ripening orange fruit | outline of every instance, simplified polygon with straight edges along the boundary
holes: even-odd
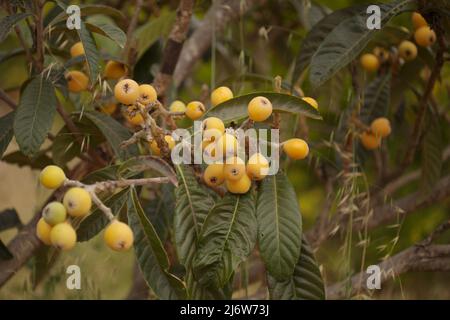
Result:
[[[367,53],[363,55],[362,55],[360,59],[361,66],[367,71],[370,72],[374,72],[378,70],[380,65],[380,63],[378,59],[374,54]]]
[[[421,27],[415,31],[414,36],[416,43],[420,46],[424,47],[428,47],[432,45],[436,42],[436,33],[428,26],[425,26]]]
[[[117,61],[116,61],[111,60],[106,63],[104,73],[104,77],[107,79],[118,79],[126,75],[127,71],[126,65],[122,63]]]
[[[373,134],[374,134],[378,137],[385,138],[390,135],[391,131],[391,127],[390,122],[387,118],[381,117],[379,118],[378,118],[373,121],[372,122],[370,127]]]
[[[419,13],[418,12],[414,12],[412,15],[412,21],[414,28],[414,29],[418,29],[425,26],[428,26],[428,24],[424,17]]]
[[[89,80],[89,79],[83,72],[74,70],[67,72],[67,73],[65,77],[67,82],[69,91],[76,93],[83,91],[84,91],[88,88]]]
[[[370,132],[363,132],[360,136],[360,140],[364,148],[368,150],[373,150],[378,148],[381,144],[381,137],[377,137],[377,136]]]

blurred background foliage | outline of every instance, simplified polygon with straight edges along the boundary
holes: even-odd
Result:
[[[204,84],[212,88],[222,84],[230,86],[236,95],[258,90],[271,90],[273,77],[279,75],[288,83],[291,79],[294,62],[302,40],[309,29],[326,14],[334,10],[371,1],[351,0],[318,0],[314,1],[290,0],[273,0],[252,9],[235,23],[230,23],[222,33],[214,35],[213,46],[195,66],[193,71],[180,88],[171,87],[168,95],[169,101],[179,99],[187,102],[201,95]],[[37,258],[33,259],[0,290],[0,299],[97,299],[124,299],[132,285],[134,258],[133,252],[115,253],[101,244],[101,233],[94,240],[76,245],[75,250],[61,255],[44,280],[34,289]],[[314,157],[309,161],[288,162],[286,166],[290,179],[296,189],[306,230],[313,225],[327,194],[315,173],[319,160],[338,166],[332,149],[323,148],[323,141],[329,141],[336,132],[341,115],[351,101],[351,80],[348,72],[341,72],[338,76],[314,91],[306,78],[301,87],[306,95],[317,98],[324,121],[308,120],[309,140]],[[370,233],[370,240],[364,262],[365,266],[377,263],[384,257],[394,254],[421,240],[439,224],[450,217],[450,203],[448,200],[416,212],[394,226],[384,226]],[[146,8],[139,17],[138,38],[138,59],[135,70],[135,79],[140,82],[151,82],[158,69],[165,38],[170,30],[178,1],[156,1],[158,10]],[[15,207],[22,222],[26,223],[41,205],[48,193],[37,184],[38,171],[0,161],[0,210]],[[380,293],[374,293],[374,298],[400,299],[423,298],[450,299],[450,277],[443,272],[406,274],[385,283]],[[355,236],[350,252],[343,252],[344,234],[323,243],[316,254],[328,284],[333,283],[361,269],[362,251]],[[389,114],[393,127],[393,135],[385,142],[391,153],[390,162],[395,163],[398,149],[405,144],[405,124],[410,125],[413,108],[406,107],[403,113],[399,114],[399,105],[409,106],[417,104],[417,99],[411,90],[393,92]],[[21,55],[0,64],[0,87],[17,98],[20,86],[27,78],[26,59]],[[448,112],[450,101],[450,70],[448,62],[443,71],[443,77],[434,90],[436,101]],[[83,283],[80,291],[67,291],[65,268],[73,263],[81,266]],[[119,49],[113,41],[100,35],[95,35],[100,52],[114,56],[118,55]],[[363,167],[369,186],[375,182],[373,154],[366,152]],[[0,46],[0,61],[4,59],[6,53],[20,46],[12,32]],[[212,1],[197,1],[192,26],[198,25]],[[394,19],[391,24],[412,29],[410,15],[404,14]],[[393,197],[404,195],[418,188],[418,182],[409,184],[397,192]],[[121,11],[130,16],[133,11],[133,1],[124,1]],[[88,21],[106,21],[114,23],[112,18],[102,15],[88,16]],[[17,231],[0,232],[1,239],[7,243]],[[420,88],[424,84],[417,72],[409,80]],[[450,167],[446,161],[441,170],[442,177],[450,172]],[[18,24],[26,38],[31,37],[25,25]],[[356,184],[361,191],[365,189],[365,182],[358,178]],[[5,154],[17,151],[17,146],[13,142]],[[118,1],[83,1],[83,3],[114,3]],[[56,122],[54,130],[55,134],[62,126],[62,121]],[[5,106],[0,105],[0,116],[9,111]],[[449,141],[449,127],[445,125],[445,141]],[[45,9],[49,14],[53,8],[50,2]],[[370,75],[364,79],[365,86],[372,80]],[[440,240],[450,242],[449,234]],[[69,38],[66,50],[73,40]],[[288,125],[290,119],[283,119]]]

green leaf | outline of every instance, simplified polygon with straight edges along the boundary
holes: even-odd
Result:
[[[292,83],[296,83],[311,61],[312,57],[328,34],[340,23],[367,8],[367,6],[358,5],[335,11],[325,17],[316,24],[313,27],[303,40],[298,54],[296,58],[295,66],[292,79]]]
[[[158,17],[150,19],[147,23],[137,28],[133,36],[138,40],[138,45],[137,49],[138,55],[138,59],[157,41],[162,37],[167,36],[169,33],[176,16],[176,14],[174,11],[162,12]]]
[[[110,222],[106,216],[100,209],[96,208],[92,213],[82,220],[76,231],[77,233],[77,241],[81,242],[88,241],[99,233]],[[113,214],[118,214],[124,207],[128,199],[129,195],[129,188],[126,188],[104,200],[104,204],[112,210]]]
[[[144,209],[145,212],[150,221],[153,225],[158,235],[162,241],[168,239],[169,233],[172,228],[173,223],[173,219],[175,208],[175,198],[174,189],[173,185],[169,184],[162,184],[157,192],[158,192],[156,198],[152,200],[145,204]]]
[[[127,39],[126,38],[126,34],[120,28],[115,25],[109,23],[99,22],[91,22],[93,21],[86,23],[87,28],[92,32],[94,32],[100,34],[109,38],[115,42],[122,48],[124,48]]]
[[[133,155],[137,155],[137,149],[135,145],[130,146],[124,149],[120,147],[120,144],[131,137],[130,131],[123,126],[118,122],[111,117],[102,113],[95,111],[88,111],[83,113],[84,116],[94,123],[103,134],[111,146],[113,150],[117,157],[123,160]]]
[[[14,123],[14,131],[16,139],[21,151],[27,156],[31,156],[37,153],[51,128],[56,110],[57,101],[53,85],[51,82],[42,76],[39,76],[32,79],[26,85],[21,95],[20,101],[16,113]]]
[[[0,22],[0,43],[4,41],[13,27],[20,21],[32,15],[29,13],[17,13],[15,14],[9,15],[3,18]]]
[[[4,156],[2,159],[4,162],[17,165],[21,167],[27,166],[31,168],[40,170],[46,167],[46,166],[54,164],[51,158],[49,158],[44,152],[39,152],[35,154],[33,158],[28,157],[19,151],[15,151]]]
[[[169,267],[169,261],[165,250],[154,228],[146,216],[140,205],[136,191],[133,188],[128,203],[128,219],[135,236],[135,240],[134,245],[137,258],[140,268],[147,283],[159,298],[164,299],[186,299],[186,289],[180,279],[176,277],[168,271]]]
[[[189,166],[180,165],[176,167],[178,179],[178,186],[175,191],[176,201],[174,221],[175,239],[178,255],[182,264],[189,268],[196,250],[196,245],[199,238],[200,232],[202,225],[205,220],[208,213],[214,205],[214,200],[209,194],[205,187],[199,184],[192,170]]]
[[[76,29],[78,35],[81,42],[82,42],[86,58],[86,64],[88,71],[90,79],[91,85],[96,83],[99,70],[99,53],[96,46],[94,39],[91,33],[88,29],[86,25],[83,21],[80,21],[80,29]]]
[[[361,111],[361,118],[366,124],[370,124],[374,119],[379,117],[386,116],[387,114],[390,102],[391,81],[391,77],[390,73],[383,75],[378,77],[371,82],[367,87],[364,94],[364,105]]]
[[[433,190],[433,188],[439,179],[441,175],[443,160],[442,156],[445,145],[445,137],[442,129],[442,125],[436,115],[434,115],[429,111],[427,115],[428,120],[428,124],[422,144],[421,156],[422,160],[421,169],[422,169],[420,182],[421,190],[428,194]]]
[[[49,246],[41,246],[37,251],[34,257],[33,274],[32,281],[34,289],[42,282],[49,273],[51,269],[54,265],[60,255],[61,251],[60,251],[53,247]]]
[[[82,181],[83,183],[88,184],[92,184],[99,181],[112,180],[117,180],[118,176],[117,175],[117,171],[120,166],[121,165],[111,165],[95,171],[87,175]]]
[[[2,241],[0,238],[0,261],[9,260],[13,259],[14,257],[13,255]]]
[[[230,281],[225,288],[219,289],[221,288],[215,288],[208,286],[201,285],[198,281],[195,280],[192,270],[188,270],[186,276],[186,283],[188,294],[188,298],[192,300],[229,300],[232,298],[233,288],[233,277],[231,277]]]
[[[2,157],[12,139],[14,134],[13,129],[14,115],[16,114],[13,112],[11,112],[0,118],[0,158]]]
[[[125,175],[130,176],[134,176],[145,171],[151,171],[155,172],[160,176],[164,176],[170,178],[171,183],[175,186],[178,184],[176,174],[171,166],[165,161],[159,157],[151,156],[137,156],[139,157],[132,158],[124,162],[119,168],[117,172],[118,176],[121,177]]]
[[[248,112],[247,105],[254,97],[263,96],[270,100],[273,107],[273,111],[298,114],[302,114],[313,119],[321,119],[319,112],[309,104],[298,97],[292,95],[270,92],[257,92],[255,93],[247,94],[231,99],[212,108],[206,112],[204,117],[218,117],[227,123],[240,120],[248,116]]]
[[[295,267],[293,275],[289,279],[282,281],[278,281],[272,276],[268,275],[268,284],[270,299],[275,300],[325,300],[325,290],[323,280],[318,266],[315,260],[314,255],[308,243],[303,238],[300,257]]]
[[[229,282],[232,275],[239,264],[249,256],[256,242],[257,234],[257,227],[255,213],[255,198],[252,191],[244,195],[234,195],[229,193],[217,203],[208,215],[203,225],[198,243],[198,247],[193,262],[193,268],[196,279],[203,285],[207,285],[217,287],[223,287]]]
[[[364,10],[348,18],[343,20],[330,32],[319,46],[311,60],[311,66],[310,79],[314,87],[318,87],[337,73],[340,69],[344,67],[356,58],[377,33],[377,29],[370,29],[366,26],[368,15]],[[395,16],[403,12],[413,10],[417,1],[411,0],[398,0],[393,2],[379,5],[381,12],[381,25],[384,26]]]
[[[256,214],[258,226],[258,242],[261,255],[269,274],[278,280],[284,280],[290,277],[299,258],[302,238],[302,220],[295,191],[284,173],[280,172],[276,175],[268,176],[261,183],[257,201]]]
[[[16,210],[14,209],[7,209],[0,212],[0,232],[6,230],[13,228],[20,227],[22,226],[22,223],[20,219]]]

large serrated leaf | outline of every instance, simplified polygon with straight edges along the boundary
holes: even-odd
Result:
[[[186,276],[186,282],[188,294],[188,298],[192,300],[230,300],[232,297],[233,289],[233,285],[232,280],[223,288],[214,288],[210,286],[205,286],[196,281],[192,272],[192,270],[188,270]]]
[[[282,281],[278,281],[272,276],[268,275],[268,285],[270,298],[274,300],[321,300],[325,299],[325,292],[323,280],[318,266],[313,253],[308,243],[303,238],[300,258],[295,266],[293,275],[289,279]]]
[[[321,119],[319,112],[309,104],[298,97],[292,95],[272,92],[257,92],[255,93],[247,94],[231,99],[212,108],[207,111],[204,117],[218,117],[227,123],[240,120],[248,116],[248,111],[247,107],[249,102],[255,97],[259,96],[263,96],[270,100],[273,107],[273,111],[298,114],[302,114],[313,119]]]
[[[364,11],[353,15],[339,23],[324,39],[311,59],[311,66],[310,79],[314,87],[318,87],[357,57],[379,30],[375,29],[370,29],[366,26],[369,15]],[[413,10],[416,5],[416,1],[412,0],[398,0],[393,2],[379,5],[381,13],[381,25],[384,26],[395,16],[403,12]]]
[[[178,255],[182,264],[189,268],[196,250],[196,246],[202,225],[205,220],[207,215],[214,205],[214,201],[207,190],[203,186],[199,184],[191,167],[180,165],[176,167],[178,179],[178,186],[175,191],[176,201],[174,221],[175,239]]]
[[[174,189],[173,185],[169,184],[162,184],[159,190],[156,198],[152,200],[145,204],[144,209],[147,216],[155,228],[160,238],[163,241],[167,239],[169,235],[170,230],[172,229],[174,212],[175,210],[175,200]]]
[[[54,266],[60,255],[61,251],[54,247],[48,246],[41,246],[37,251],[34,256],[33,274],[32,279],[33,288],[36,288],[45,278],[50,272],[52,267]]]
[[[17,13],[15,14],[9,15],[3,18],[0,22],[0,43],[3,42],[8,35],[11,30],[14,26],[16,24],[20,21],[30,16],[32,14],[30,13]]]
[[[168,271],[169,265],[169,260],[162,244],[154,228],[146,216],[140,205],[136,191],[133,188],[128,203],[128,219],[135,236],[135,242],[134,246],[138,262],[145,279],[147,283],[159,298],[164,299],[186,299],[186,289],[180,279],[176,277]]]
[[[286,175],[280,171],[277,175],[269,176],[262,180],[258,194],[256,212],[258,227],[258,243],[262,258],[269,273],[279,281],[288,279],[292,274],[299,257],[302,239],[302,220],[296,194]]]
[[[194,275],[200,284],[218,287],[223,287],[228,283],[236,267],[249,256],[256,242],[257,230],[255,212],[255,199],[252,191],[244,195],[234,195],[228,193],[225,197],[218,201],[207,217],[203,225],[197,249],[193,263]]]
[[[361,6],[360,5],[338,10],[326,16],[315,25],[313,27],[303,40],[298,54],[296,58],[295,66],[292,79],[293,84],[297,82],[300,76],[305,70],[310,63],[312,57],[322,42],[331,31],[340,23],[344,20],[364,10],[367,6]]]
[[[2,157],[14,135],[13,126],[15,112],[11,112],[0,118],[0,158]]]
[[[146,171],[153,171],[163,176],[168,177],[173,185],[177,186],[177,179],[176,174],[171,166],[165,161],[159,157],[151,156],[141,156],[132,158],[124,162],[119,168],[117,172],[118,176],[121,177],[125,175],[129,176],[133,176]]]
[[[88,241],[99,233],[105,228],[109,221],[105,214],[97,207],[93,212],[84,219],[82,221],[76,230],[77,234],[77,241],[81,242]],[[111,209],[114,215],[118,214],[122,209],[125,205],[129,197],[129,188],[126,188],[115,194],[103,201],[105,205]]]
[[[122,48],[125,46],[126,40],[126,34],[120,28],[115,25],[109,23],[101,22],[97,22],[89,21],[91,22],[86,22],[86,25],[88,29],[92,32],[100,34],[109,38]]]
[[[363,107],[361,111],[361,119],[368,124],[373,120],[378,117],[386,116],[390,102],[390,92],[391,88],[390,84],[391,78],[390,72],[377,78],[371,82],[368,86],[365,91],[364,98],[364,103]]]
[[[103,134],[111,146],[113,150],[117,157],[123,160],[133,155],[137,155],[137,149],[136,145],[129,146],[128,148],[121,148],[121,143],[131,137],[130,131],[123,126],[118,122],[111,117],[102,113],[95,111],[88,111],[83,113],[84,116],[94,123]]]
[[[85,57],[86,57],[86,64],[88,71],[91,84],[96,83],[99,70],[99,53],[93,37],[91,33],[88,29],[86,25],[83,21],[80,21],[80,29],[76,29],[79,38],[83,45]]]
[[[42,144],[51,128],[56,110],[57,101],[53,85],[49,80],[42,76],[39,76],[32,79],[26,85],[21,95],[19,104],[14,121],[14,131],[16,139],[21,151],[27,156],[31,156],[38,152],[39,148]]]

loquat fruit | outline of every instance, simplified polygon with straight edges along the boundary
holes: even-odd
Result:
[[[135,112],[137,111],[133,112],[124,112],[124,116],[128,123],[134,126],[138,126],[143,124],[145,120],[141,113],[139,111]]]
[[[414,60],[417,56],[418,51],[416,45],[412,42],[406,40],[401,42],[398,48],[399,54],[405,61],[410,61]]]
[[[425,26],[421,27],[415,31],[414,36],[416,43],[420,46],[424,47],[428,47],[434,44],[436,40],[436,33],[428,26]]]
[[[36,229],[36,234],[39,239],[45,244],[47,245],[51,245],[50,233],[52,229],[52,227],[46,222],[45,222],[44,218],[40,218],[37,224]]]
[[[69,91],[72,92],[77,93],[83,91],[84,91],[88,88],[89,80],[89,79],[83,72],[74,70],[67,72],[65,78],[67,82]]]
[[[390,57],[389,51],[384,48],[380,47],[375,47],[373,51],[373,53],[378,59],[381,63],[383,63],[389,60],[389,55]]]
[[[195,120],[199,119],[203,115],[206,110],[204,106],[201,102],[197,101],[191,101],[186,107],[186,116],[188,116],[191,120]]]
[[[107,79],[118,79],[126,75],[127,71],[126,65],[122,63],[117,61],[111,60],[106,63],[104,71],[104,77]]]
[[[238,142],[235,136],[231,134],[227,133],[226,133],[220,137],[217,141],[216,148],[223,151],[222,155],[227,156],[234,155],[237,153],[238,149]]]
[[[51,226],[64,222],[66,219],[67,213],[65,208],[63,204],[59,202],[56,201],[48,203],[43,210],[42,215],[46,223],[50,225]]]
[[[204,140],[213,141],[217,138],[221,136],[225,131],[225,126],[222,120],[216,117],[209,117],[204,120],[203,121],[202,130],[203,128],[203,138]]]
[[[261,180],[267,175],[269,166],[269,163],[266,157],[259,153],[254,153],[249,159],[247,163],[246,170],[247,175],[251,178],[255,180]]]
[[[372,133],[376,135],[378,137],[384,138],[390,135],[391,131],[391,127],[390,122],[387,118],[381,117],[372,121],[370,128],[371,128]]]
[[[144,105],[147,105],[156,101],[157,99],[157,93],[153,86],[152,86],[148,84],[144,84],[139,86],[139,96],[138,100]]]
[[[246,168],[245,163],[241,158],[234,156],[236,157],[233,157],[227,158],[224,167],[224,171],[223,169],[225,179],[229,180],[233,180],[235,181],[240,179],[246,172]]]
[[[267,98],[260,96],[254,98],[249,102],[248,107],[248,114],[250,119],[256,122],[260,122],[265,120],[271,116],[272,112],[272,104]]]
[[[318,107],[318,103],[314,98],[308,97],[303,97],[302,100],[303,100],[309,104],[317,110],[318,110],[319,106]]]
[[[369,72],[373,72],[377,71],[380,65],[380,63],[378,59],[374,54],[366,53],[361,56],[360,61],[361,66],[367,71]]]
[[[215,89],[211,94],[211,103],[213,107],[224,102],[233,98],[233,92],[229,88],[225,86],[221,86],[221,87]]]
[[[84,47],[82,43],[83,42],[76,42],[70,49],[70,53],[72,58],[85,54]]]
[[[154,139],[150,142],[150,146],[152,153],[158,156],[160,156],[161,152],[160,148],[159,148],[156,140]],[[165,135],[164,139],[168,145],[169,149],[172,150],[175,146],[175,141],[171,135]]]
[[[424,17],[419,13],[418,12],[414,12],[412,15],[412,21],[414,28],[414,29],[418,29],[425,26],[428,26],[428,24]]]
[[[229,192],[236,194],[244,194],[248,192],[251,186],[251,181],[249,177],[245,174],[238,180],[226,180],[226,187]]]
[[[50,233],[51,244],[57,248],[66,251],[71,249],[75,246],[77,238],[76,232],[72,226],[69,223],[66,222],[55,225],[52,229]]]
[[[117,108],[117,104],[115,103],[109,103],[100,107],[100,111],[108,115],[112,115],[116,110]]]
[[[360,140],[364,148],[368,150],[372,150],[376,149],[380,146],[381,142],[381,137],[377,137],[377,136],[370,132],[363,132],[360,136]]]
[[[73,217],[81,217],[87,215],[91,209],[92,203],[91,197],[89,193],[85,189],[78,187],[73,187],[66,192],[63,199],[63,203],[66,209],[68,214]]]
[[[54,165],[51,165],[47,166],[41,171],[40,176],[40,183],[45,187],[49,189],[56,189],[60,187],[62,185],[66,178],[64,171],[59,167]]]
[[[289,158],[297,160],[299,159],[303,159],[307,157],[309,153],[309,148],[307,143],[302,139],[297,138],[293,138],[288,140],[283,143],[283,148],[284,152],[288,155]]]
[[[126,251],[132,246],[134,239],[133,233],[130,227],[125,223],[121,222],[117,220],[113,220],[106,228],[104,234],[104,240],[108,247],[116,251]]]
[[[220,163],[214,163],[209,165],[208,165],[204,172],[203,177],[205,182],[208,186],[213,187],[217,186],[223,183],[225,178],[224,175],[224,164]]]
[[[171,103],[169,108],[170,112],[186,112],[186,106],[183,102],[179,100],[176,100]]]
[[[134,80],[130,79],[126,79],[119,81],[115,86],[114,90],[114,94],[116,99],[123,104],[127,105],[131,105],[135,103],[139,96],[139,86]]]

